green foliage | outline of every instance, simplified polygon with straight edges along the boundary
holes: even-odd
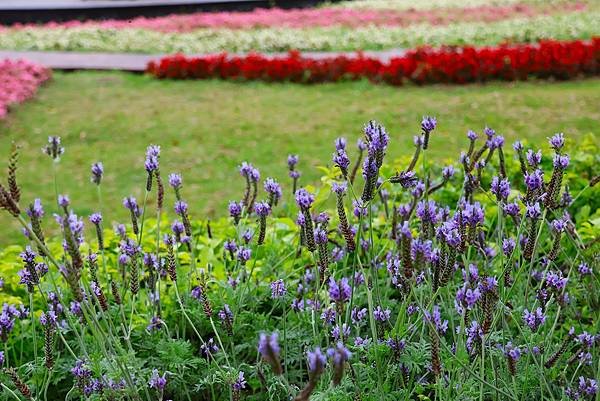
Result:
[[[384,192],[366,205],[369,213],[358,218],[352,214],[352,200],[360,200],[362,181],[359,177],[344,199],[344,210],[355,229],[356,250],[334,259],[332,251],[343,247],[332,184],[341,180],[338,168],[321,167],[321,185],[303,187],[316,195],[311,213],[329,211],[327,254],[331,260],[323,271],[335,280],[349,278],[354,292],[349,300],[335,302],[319,269],[322,258],[303,247],[295,220],[299,210],[287,192],[268,218],[265,244],[257,245],[259,218],[245,212],[237,225],[230,218],[192,221],[192,239],[175,242],[173,261],[162,235],[171,234],[173,219],[183,219],[170,211],[176,198],[167,193],[164,210],[157,211],[154,197],[140,202],[142,232],[136,235],[129,224],[123,237],[104,226],[104,249],[99,249],[95,230],[89,225],[78,251],[83,258],[92,253],[97,256],[97,280],[93,278],[94,265],[87,257],[78,282],[87,297],[79,302],[65,280],[77,259],[60,236],[49,238],[35,262],[46,263],[50,269],[30,295],[16,273],[24,268],[20,246],[8,246],[0,254],[4,285],[0,293],[0,302],[33,308],[31,314],[16,321],[4,340],[6,365],[15,368],[38,400],[71,399],[217,400],[240,397],[247,400],[290,400],[315,379],[311,400],[443,400],[566,399],[566,388],[577,389],[579,377],[594,377],[599,368],[597,343],[586,348],[568,332],[597,334],[599,305],[598,248],[600,211],[599,186],[589,187],[590,180],[598,174],[598,147],[592,136],[568,145],[572,162],[565,175],[561,192],[568,187],[574,202],[556,209],[546,208],[536,230],[531,231],[529,217],[514,219],[502,212],[505,202],[518,202],[522,213],[524,188],[521,167],[508,146],[504,146],[505,161],[511,188],[508,200],[499,201],[490,190],[491,178],[499,173],[499,159],[490,156],[472,198],[465,204],[464,174],[458,166],[454,178],[442,179],[442,166],[424,151],[414,171],[419,178],[430,178],[421,193],[390,182],[409,163],[410,157],[394,160],[380,169]],[[424,199],[435,200],[440,207],[437,233],[427,234],[420,217],[410,216],[407,225],[413,240],[431,240],[439,256],[420,260],[403,244],[399,208]],[[332,355],[317,380],[309,370],[306,354],[318,347],[335,353],[334,328],[345,322],[350,332],[341,340],[351,353],[347,363],[336,364]],[[471,239],[466,231],[463,250],[443,238],[444,224],[459,218],[478,201],[484,214]],[[52,310],[59,320],[50,348],[56,362],[51,370],[45,369],[44,329],[38,318]],[[273,361],[256,350],[260,334],[278,332],[280,351],[275,353],[284,373],[276,376]],[[467,288],[486,293],[467,314],[458,293]],[[525,310],[534,311],[540,308],[547,318],[538,330],[523,320]],[[557,235],[549,223],[563,218],[568,227],[561,233],[557,258],[549,260]],[[225,246],[230,239],[252,252],[245,263]],[[537,275],[553,273],[568,280],[560,292]],[[528,261],[518,238],[534,235],[534,256]],[[511,343],[521,351],[513,375],[505,352]],[[447,262],[454,251],[447,284],[436,278],[442,260]],[[71,371],[77,360],[83,361],[91,376],[77,380]],[[3,373],[0,400],[10,399],[15,388]],[[164,389],[148,386],[155,369],[168,380]],[[271,283],[281,278],[288,291],[279,298],[273,297]],[[516,251],[503,254],[502,239],[517,239]],[[553,169],[547,149],[541,166],[546,172],[546,186]],[[447,321],[447,331],[427,316],[439,306],[441,321]],[[366,316],[359,323],[352,320],[351,307],[364,308]],[[140,292],[133,295],[130,289],[136,268],[140,275]],[[469,334],[474,324],[490,326],[480,338]],[[568,338],[567,347],[551,366],[545,366]],[[390,319],[376,319],[374,310],[389,309]],[[123,304],[117,303],[109,284],[113,279]],[[234,385],[243,371],[247,385],[239,390]],[[438,352],[442,374],[435,376],[434,358]],[[585,262],[593,273],[584,275],[577,270]],[[486,278],[497,278],[498,284],[488,291]],[[186,180],[178,195],[185,199],[189,191]],[[220,319],[228,305],[234,320]],[[577,357],[581,351],[590,352],[590,363]],[[247,244],[242,237],[246,229],[255,232]],[[407,275],[406,251],[415,271]],[[468,269],[475,264],[479,277],[474,279]],[[92,380],[100,380],[105,389],[99,391]],[[175,263],[177,281],[172,278],[171,263]],[[331,311],[337,311],[332,322],[325,321]],[[108,301],[105,309],[97,287]],[[146,254],[158,256],[155,264]],[[49,226],[47,215],[41,225]],[[260,189],[258,201],[266,195]],[[35,238],[29,245],[37,249]]]

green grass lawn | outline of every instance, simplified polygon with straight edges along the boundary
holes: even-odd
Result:
[[[37,99],[19,107],[0,126],[0,155],[8,156],[11,140],[22,145],[19,175],[23,188],[23,204],[40,196],[51,213],[50,200],[54,196],[52,162],[39,151],[49,135],[61,135],[67,151],[58,168],[59,192],[69,194],[76,211],[86,216],[96,208],[96,190],[89,180],[91,162],[103,161],[106,173],[103,189],[105,218],[111,222],[128,218],[120,200],[131,193],[140,199],[145,184],[144,157],[146,145],[154,143],[163,147],[161,164],[163,175],[176,171],[184,175],[184,195],[189,200],[192,217],[225,215],[228,200],[241,198],[244,183],[236,168],[245,159],[261,169],[262,177],[273,176],[287,182],[286,158],[289,153],[299,153],[303,182],[315,181],[320,176],[316,166],[330,162],[335,137],[345,136],[353,146],[367,120],[376,119],[385,124],[391,136],[389,156],[393,158],[412,153],[412,136],[418,132],[421,115],[437,115],[439,126],[432,138],[430,157],[456,160],[460,149],[466,146],[465,133],[469,128],[480,132],[486,123],[504,135],[509,145],[518,137],[541,145],[547,136],[562,130],[574,141],[585,134],[600,132],[600,80],[553,83],[502,83],[466,86],[390,87],[361,82],[306,86],[290,84],[237,83],[214,81],[158,81],[145,76],[114,72],[55,73],[54,81],[41,90]],[[0,246],[15,241],[15,227],[4,212],[0,217]]]

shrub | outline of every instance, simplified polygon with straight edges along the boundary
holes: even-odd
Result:
[[[5,302],[0,319],[3,373],[0,397],[57,399],[61,398],[211,400],[221,399],[370,400],[393,399],[591,399],[597,394],[599,291],[598,281],[598,149],[593,139],[577,145],[581,152],[568,156],[563,134],[550,137],[551,156],[517,142],[509,152],[502,136],[486,126],[481,139],[472,130],[457,164],[441,168],[427,161],[428,148],[437,145],[435,117],[424,117],[412,157],[384,164],[389,137],[384,127],[373,120],[366,124],[353,163],[344,137],[336,140],[331,169],[326,166],[320,188],[301,182],[297,155],[288,156],[289,187],[266,177],[262,186],[259,170],[245,161],[239,168],[241,199],[229,202],[229,217],[214,222],[194,220],[181,174],[166,176],[160,168],[161,147],[149,145],[145,162],[144,201],[127,196],[122,205],[130,211],[130,223],[106,229],[110,206],[100,203],[86,224],[67,195],[58,195],[53,210],[63,236],[46,239],[45,209],[37,199],[29,204],[22,200],[17,178],[18,148],[11,153],[7,181],[0,186],[0,206],[20,222],[31,244],[23,250],[12,246],[2,251],[2,298]],[[60,138],[51,137],[44,151],[55,164],[65,157]],[[90,189],[104,185],[102,163],[92,164]]]

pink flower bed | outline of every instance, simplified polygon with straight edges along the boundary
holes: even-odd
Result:
[[[5,118],[11,105],[21,103],[33,97],[40,85],[51,78],[51,70],[39,65],[23,60],[7,60],[0,61],[0,119]]]
[[[70,21],[62,23],[49,23],[42,26],[49,28],[80,27],[97,27],[109,29],[137,28],[170,32],[186,32],[201,28],[214,28],[245,29],[265,27],[288,27],[293,28],[324,27],[334,25],[353,27],[369,25],[392,26],[406,26],[411,24],[424,23],[443,25],[455,22],[491,22],[510,18],[529,17],[544,14],[558,14],[571,11],[580,11],[585,9],[585,3],[563,3],[548,5],[516,4],[501,6],[488,5],[466,8],[454,8],[423,10],[376,10],[335,8],[295,9],[287,10],[275,8],[271,9],[257,9],[251,12],[230,12],[196,13],[184,15],[172,15],[155,18],[147,18],[141,17],[126,21],[120,20],[92,21]],[[36,25],[16,25],[12,28],[28,28]]]

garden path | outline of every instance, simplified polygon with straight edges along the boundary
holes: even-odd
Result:
[[[43,65],[53,69],[66,70],[114,70],[137,71],[144,71],[148,62],[153,60],[157,60],[166,55],[163,54],[143,54],[121,53],[87,53],[71,52],[21,51],[0,50],[0,59],[26,59]],[[366,51],[362,53],[366,56],[380,59],[387,62],[390,58],[403,55],[404,49],[392,49],[383,51]],[[346,56],[355,56],[357,52],[302,52],[303,57],[316,59],[343,55]],[[287,53],[273,53],[272,56],[281,56]]]

